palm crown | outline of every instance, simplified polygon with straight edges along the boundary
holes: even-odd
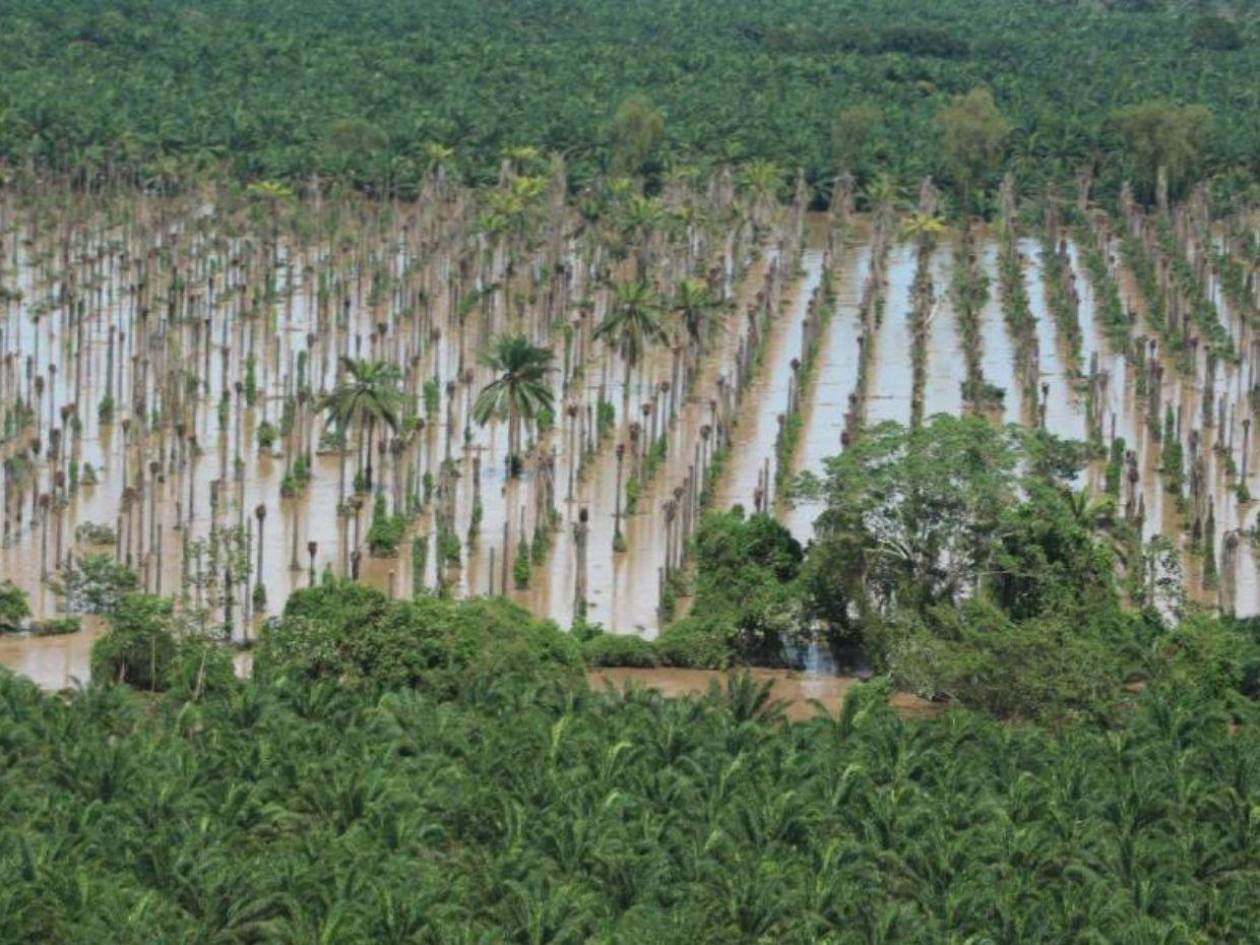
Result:
[[[509,453],[516,455],[521,421],[532,422],[541,410],[553,409],[554,395],[547,381],[553,355],[549,350],[533,345],[522,335],[507,335],[495,338],[482,360],[498,375],[480,391],[473,407],[473,418],[483,427],[492,417],[507,417],[509,424]]]

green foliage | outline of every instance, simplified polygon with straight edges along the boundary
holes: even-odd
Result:
[[[936,724],[899,719],[877,685],[855,687],[837,719],[784,727],[763,686],[737,678],[706,696],[674,701],[647,694],[578,693],[568,701],[500,682],[482,684],[451,704],[411,692],[361,693],[347,687],[251,684],[186,709],[177,698],[99,689],[64,700],[0,673],[6,736],[1,749],[9,795],[0,820],[2,896],[0,940],[15,942],[259,941],[340,943],[593,941],[726,942],[876,942],[917,945],[992,939],[998,927],[1020,929],[1009,940],[1041,945],[1094,937],[1101,941],[1249,942],[1256,924],[1254,729],[1248,724],[1231,736],[1220,703],[1183,688],[1149,694],[1117,732],[1080,727],[1057,733],[1010,727],[961,711]],[[1013,859],[1028,877],[1012,888]],[[75,877],[63,891],[54,876]],[[1164,892],[1154,904],[1142,890]]]
[[[239,178],[291,190],[318,176],[372,190],[415,194],[436,165],[474,181],[493,182],[505,150],[533,144],[536,153],[565,153],[570,179],[581,185],[603,170],[657,176],[658,166],[758,159],[804,169],[812,187],[827,190],[839,159],[863,180],[882,167],[906,185],[946,170],[933,125],[940,109],[977,86],[988,88],[1015,131],[1007,141],[1012,161],[1033,190],[1049,179],[1067,180],[1084,163],[1098,157],[1100,188],[1115,192],[1125,163],[1106,122],[1113,110],[1160,98],[1209,106],[1225,133],[1206,148],[1207,170],[1255,179],[1250,157],[1260,150],[1260,137],[1245,90],[1260,65],[1255,42],[1233,49],[1255,29],[1247,15],[1189,17],[1178,4],[1115,0],[1102,4],[953,0],[927,5],[910,0],[825,6],[801,0],[773,4],[646,1],[632,5],[583,0],[564,18],[534,1],[509,17],[495,0],[437,0],[421,8],[390,0],[345,3],[311,0],[297,16],[289,2],[130,3],[103,11],[85,0],[13,0],[6,6],[0,72],[22,79],[0,119],[0,159],[9,169],[58,169],[92,182],[111,172],[165,190],[221,169]],[[838,150],[833,135],[837,113],[852,113]],[[880,121],[870,130],[869,103],[879,103]]]
[[[61,580],[51,582],[57,592],[65,597],[67,611],[96,614],[107,613],[114,608],[121,598],[139,587],[138,578],[132,570],[106,553],[89,553],[71,561],[63,570]]]
[[[423,395],[425,414],[431,420],[436,417],[440,407],[440,387],[436,379],[430,378],[425,381],[423,389]]]
[[[378,493],[374,501],[372,520],[366,536],[370,554],[374,557],[393,557],[397,555],[398,549],[407,528],[407,522],[404,516],[388,512],[384,495]]]
[[[192,637],[177,635],[172,601],[142,593],[130,593],[120,598],[108,612],[109,630],[93,644],[91,656],[92,678],[107,684],[124,683],[135,689],[158,692],[173,690],[196,697],[207,691],[223,692],[232,687],[235,681],[232,665],[226,651],[217,645]]]
[[[278,438],[278,434],[275,427],[268,420],[263,420],[258,426],[256,433],[256,437],[260,450],[265,451],[270,451]]]
[[[609,143],[612,171],[617,174],[640,175],[656,169],[656,158],[663,141],[665,124],[663,115],[642,95],[632,95],[621,104],[613,118]]]
[[[110,394],[106,393],[102,397],[98,404],[97,412],[98,418],[98,422],[102,425],[107,425],[113,422],[115,406],[114,399]]]
[[[257,401],[258,391],[256,361],[253,355],[248,355],[245,360],[245,373],[243,387],[243,392],[247,406],[254,407]]]
[[[514,586],[518,590],[528,589],[531,570],[531,564],[529,543],[518,539],[512,569]]]
[[[596,423],[598,436],[601,441],[612,434],[615,427],[616,417],[615,406],[610,402],[601,398],[598,402],[596,410]]]
[[[170,686],[177,647],[170,625],[174,608],[171,601],[146,594],[134,593],[120,597],[109,609],[110,630],[93,644],[91,661],[93,679],[113,683],[126,683],[137,689],[163,691]]]
[[[634,635],[601,633],[582,642],[582,656],[589,667],[628,667],[649,668],[659,665],[654,645]]]
[[[1198,47],[1219,52],[1239,50],[1245,45],[1242,34],[1236,23],[1219,15],[1203,15],[1196,20],[1191,30],[1190,37],[1193,44]]]
[[[73,634],[79,632],[82,627],[81,620],[77,615],[57,618],[49,618],[37,621],[33,625],[32,631],[35,636],[55,636]]]
[[[553,355],[548,349],[533,346],[524,335],[506,335],[495,339],[483,360],[495,374],[495,378],[483,387],[473,404],[473,419],[483,426],[496,416],[508,419],[510,452],[515,456],[519,448],[519,432],[522,424],[530,425],[544,409],[550,414],[554,408],[554,395],[547,380]]]
[[[0,632],[11,632],[20,629],[24,620],[31,615],[28,594],[9,580],[0,581]]]
[[[1212,111],[1201,105],[1178,106],[1152,100],[1117,111],[1114,120],[1116,129],[1124,141],[1134,170],[1146,196],[1154,198],[1158,171],[1162,168],[1166,171],[1171,195],[1176,196],[1198,169],[1213,122]]]
[[[382,592],[346,581],[337,582],[291,594],[282,617],[267,626],[256,651],[255,671],[259,676],[294,675],[309,681],[324,679],[352,687],[417,687],[452,698],[473,678],[517,674],[533,678],[571,679],[581,666],[580,645],[554,625],[503,599],[447,600],[423,594],[406,601],[390,601]]]
[[[984,88],[976,88],[957,98],[937,115],[937,124],[941,137],[942,151],[951,176],[965,201],[976,185],[981,182],[997,167],[1003,146],[1010,129],[997,107],[990,91]]]
[[[844,453],[828,462],[826,483],[806,485],[826,502],[802,576],[808,610],[822,621],[830,641],[861,643],[875,667],[888,673],[896,685],[932,698],[948,698],[1001,715],[1052,719],[1109,714],[1120,682],[1142,668],[1144,646],[1160,627],[1125,609],[1116,582],[1111,540],[1127,541],[1126,525],[1115,520],[1112,501],[1070,491],[1067,485],[1086,457],[1083,446],[1039,432],[995,429],[984,421],[937,416],[917,431],[887,423],[865,433]]]
[[[703,668],[723,668],[737,662],[780,663],[784,645],[803,629],[799,591],[796,584],[803,557],[801,546],[775,518],[761,513],[747,518],[739,506],[728,513],[707,513],[702,519],[695,535],[695,573],[691,614],[669,625],[656,642],[658,658],[667,665]]]

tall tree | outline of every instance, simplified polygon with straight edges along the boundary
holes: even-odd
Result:
[[[372,458],[376,428],[379,423],[395,433],[399,426],[399,413],[404,396],[398,386],[399,372],[395,366],[383,362],[351,358],[343,356],[340,361],[343,374],[342,382],[321,400],[320,409],[348,439],[351,428],[366,428],[366,438],[360,435],[360,445],[366,444],[365,481],[368,489],[372,488]],[[345,451],[343,446],[341,464],[339,490],[343,501],[345,497]]]
[[[837,171],[841,173],[854,173],[866,149],[872,133],[882,124],[883,117],[881,112],[877,107],[869,105],[858,105],[839,110],[832,127],[832,150]]]
[[[1009,125],[998,109],[990,92],[984,88],[976,88],[959,97],[936,115],[936,124],[941,135],[944,157],[965,210],[970,208],[973,191],[998,164],[1009,129]]]
[[[631,372],[640,362],[649,344],[664,343],[667,336],[661,321],[661,303],[655,292],[644,282],[635,280],[614,283],[613,296],[608,313],[596,330],[595,337],[608,339],[614,344],[623,360],[624,368],[624,387],[623,396],[628,397]]]
[[[1200,160],[1203,145],[1212,127],[1213,117],[1209,109],[1200,105],[1176,106],[1160,102],[1149,102],[1121,110],[1114,117],[1114,125],[1124,140],[1137,177],[1140,191],[1148,201],[1156,198],[1161,168],[1165,176],[1170,194],[1175,195],[1184,185]]]
[[[651,163],[659,151],[664,139],[665,118],[644,95],[632,95],[620,105],[613,119],[610,131],[611,167],[614,174],[638,176],[649,172]]]
[[[473,405],[473,417],[482,427],[493,417],[506,416],[509,426],[509,455],[514,458],[518,454],[521,423],[532,423],[542,409],[553,410],[554,396],[547,379],[553,355],[550,351],[533,345],[521,334],[496,337],[484,357],[484,363],[498,375],[482,389]]]

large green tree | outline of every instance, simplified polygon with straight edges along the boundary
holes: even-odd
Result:
[[[1008,123],[996,106],[991,92],[985,88],[976,88],[956,98],[936,116],[944,160],[965,209],[970,208],[974,191],[984,185],[988,175],[997,167],[1010,129]]]

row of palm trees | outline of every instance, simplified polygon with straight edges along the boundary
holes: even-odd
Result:
[[[524,335],[504,335],[494,338],[481,360],[495,375],[480,391],[473,405],[472,418],[483,427],[493,419],[507,420],[509,457],[520,456],[522,429],[534,424],[542,411],[553,411],[555,398],[549,379],[555,355],[546,348],[534,345]],[[398,433],[407,399],[399,386],[403,375],[397,367],[385,362],[345,356],[341,357],[342,381],[319,402],[328,423],[347,437],[354,430],[361,431],[358,448],[363,483],[369,492],[373,487],[373,455],[378,430]],[[668,343],[667,305],[645,281],[616,281],[611,287],[612,299],[607,315],[595,331],[595,337],[606,341],[621,357],[625,372],[625,391],[628,398],[632,371],[641,365],[650,347]],[[702,355],[719,322],[721,308],[701,279],[683,280],[669,309],[677,318],[678,327],[686,339],[689,356],[693,360]],[[346,499],[346,449],[340,450],[339,495]]]
[[[448,704],[414,691],[373,692],[329,682],[248,683],[194,703],[95,686],[58,698],[0,673],[5,738],[0,739],[0,940],[8,942],[407,943],[458,942],[864,943],[884,944],[1253,943],[1260,916],[1260,768],[1255,725],[1229,730],[1222,697],[1162,685],[1146,693],[1118,731],[1080,725],[1055,733],[998,723],[961,710],[928,724],[897,718],[876,686],[859,687],[837,716],[786,726],[765,688],[739,680],[705,698],[670,700],[644,691],[624,697],[526,688],[511,681],[476,679]]]

